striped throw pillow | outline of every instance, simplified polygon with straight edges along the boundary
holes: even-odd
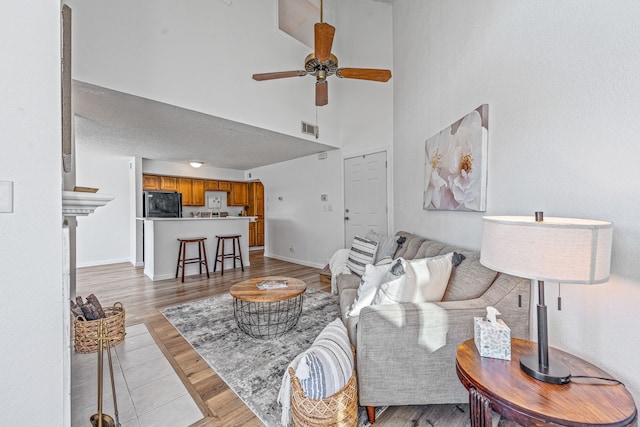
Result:
[[[314,399],[320,399],[329,397],[342,389],[352,376],[354,369],[354,359],[347,331],[342,321],[338,318],[325,327],[315,340],[310,348],[305,351],[296,369],[296,375],[299,379],[305,396]]]
[[[378,242],[364,238],[356,235],[353,240],[348,259],[347,266],[351,272],[359,276],[363,275],[366,264],[373,264],[374,262],[378,246]]]

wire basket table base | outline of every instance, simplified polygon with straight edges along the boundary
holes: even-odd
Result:
[[[234,314],[238,327],[249,336],[256,338],[273,338],[281,336],[293,328],[297,323],[301,315],[303,304],[303,293],[295,297],[279,301],[269,302],[252,302],[234,298]]]

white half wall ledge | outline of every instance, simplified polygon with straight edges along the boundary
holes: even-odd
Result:
[[[109,202],[114,199],[114,196],[107,194],[67,191],[62,191],[62,211],[64,216],[87,216],[93,213],[99,207],[104,206]]]

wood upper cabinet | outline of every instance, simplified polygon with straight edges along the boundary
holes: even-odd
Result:
[[[179,192],[182,193],[182,202],[183,206],[193,206],[193,180],[190,178],[179,178],[178,180]]]
[[[232,188],[231,182],[225,181],[219,181],[218,186],[218,190],[221,191],[230,192]]]
[[[160,190],[161,186],[161,181],[159,176],[152,175],[148,175],[144,174],[143,177],[143,190]]]
[[[179,178],[175,177],[167,176],[161,176],[160,179],[160,186],[161,190],[172,191],[179,191],[179,187],[178,182]]]
[[[183,206],[204,206],[204,196],[205,180],[188,178],[178,178],[178,191],[182,193],[182,200]]]
[[[227,202],[227,206],[246,206],[249,204],[248,191],[248,184],[244,182],[231,182],[232,187]]]
[[[206,180],[205,183],[205,191],[215,191],[219,190],[219,182],[214,180]]]
[[[193,186],[192,189],[192,206],[205,206],[205,180],[199,179],[192,179]]]
[[[194,178],[190,178],[170,176],[163,176],[143,174],[143,190],[152,190],[175,191],[182,193],[182,198],[183,206],[205,206],[205,191],[231,191],[232,187],[230,182],[225,182],[228,186],[228,190],[221,189],[217,180],[209,180]],[[245,206],[246,203],[242,204],[233,206]]]

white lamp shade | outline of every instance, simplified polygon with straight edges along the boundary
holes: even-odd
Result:
[[[612,240],[612,223],[605,221],[565,218],[545,218],[540,222],[536,222],[534,217],[498,216],[483,217],[483,232],[480,262],[488,268],[514,275],[537,280],[564,283],[590,284],[606,282],[609,278]]]

